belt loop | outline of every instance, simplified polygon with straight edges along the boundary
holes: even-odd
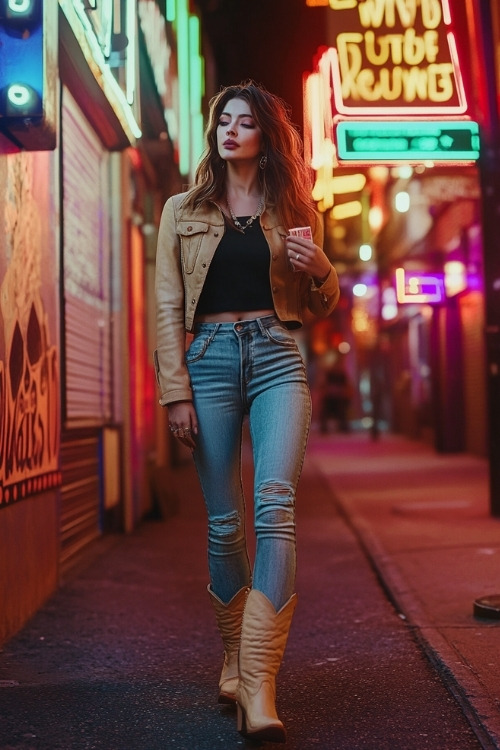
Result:
[[[261,332],[264,333],[266,329],[272,327],[273,325],[280,324],[279,318],[274,314],[268,315],[261,318],[257,318],[257,319]]]
[[[209,337],[208,342],[208,343],[212,343],[215,337],[215,336],[219,329],[221,324],[219,323],[215,323],[212,331]]]

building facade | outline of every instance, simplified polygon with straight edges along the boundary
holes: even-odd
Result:
[[[202,145],[204,86],[199,20],[186,1],[126,0],[118,4],[101,0],[34,1],[21,4],[7,1],[0,23],[2,47],[0,122],[0,213],[5,229],[0,238],[0,589],[0,642],[14,633],[72,571],[97,538],[107,531],[130,531],[154,506],[154,473],[171,462],[164,415],[158,407],[152,360],[154,344],[153,284],[156,231],[164,200],[190,180]]]

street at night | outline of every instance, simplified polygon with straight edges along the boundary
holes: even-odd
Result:
[[[375,445],[366,434],[344,436],[313,433],[298,499],[299,601],[278,683],[278,704],[288,730],[287,747],[299,750],[471,750],[497,747],[500,724],[492,693],[499,686],[496,665],[500,632],[493,621],[474,619],[471,600],[499,580],[500,525],[486,516],[486,463],[439,458],[407,441],[386,439]],[[108,539],[85,567],[45,605],[21,633],[5,646],[0,661],[2,720],[0,734],[2,750],[161,750],[208,750],[256,746],[238,735],[234,711],[216,704],[216,688],[222,653],[206,591],[205,524],[203,504],[189,458],[184,459],[175,477],[178,514],[166,519],[146,522],[132,536]],[[462,521],[448,522],[446,514],[458,506]],[[433,510],[427,481],[440,490]],[[373,506],[391,484],[390,492],[378,513]],[[246,484],[249,489],[252,475],[246,464]]]
[[[282,746],[294,750],[500,750],[500,165],[500,2],[489,0],[0,0],[0,651],[0,750],[209,750]]]

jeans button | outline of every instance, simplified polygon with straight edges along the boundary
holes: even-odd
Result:
[[[238,324],[235,326],[235,330],[239,332],[239,331],[243,330],[243,328],[242,324]]]

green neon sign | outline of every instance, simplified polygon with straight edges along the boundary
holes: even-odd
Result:
[[[338,159],[348,161],[390,162],[405,161],[476,161],[479,157],[480,143],[478,123],[468,121],[394,121],[386,122],[378,121],[364,122],[342,121],[336,127]]]

